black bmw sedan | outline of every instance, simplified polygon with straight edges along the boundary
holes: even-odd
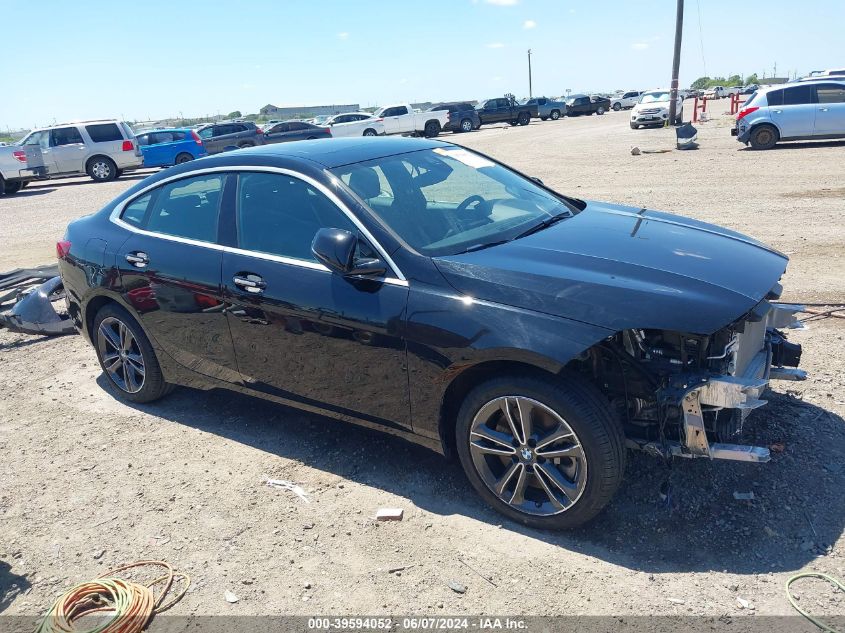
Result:
[[[156,401],[177,385],[206,389],[224,387],[395,434],[459,459],[473,487],[491,505],[514,520],[537,527],[567,528],[590,520],[610,501],[623,476],[626,448],[642,448],[661,455],[768,461],[768,449],[732,443],[770,379],[799,379],[800,346],[787,342],[783,329],[793,324],[796,307],[777,303],[787,257],[745,236],[680,216],[570,198],[483,155],[444,142],[401,138],[366,138],[263,146],[197,160],[156,174],[134,186],[98,212],[72,222],[57,249],[71,316],[92,345],[114,392],[135,403]]]

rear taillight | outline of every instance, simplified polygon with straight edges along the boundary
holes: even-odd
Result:
[[[258,134],[262,134],[264,133],[262,128],[257,126],[256,125],[256,130]]]
[[[122,144],[122,151],[133,151],[134,149],[134,145],[133,141],[129,140],[124,140]]]
[[[61,240],[56,243],[56,253],[58,259],[64,259],[69,253],[71,246],[71,242],[68,240]]]
[[[331,135],[331,129],[329,128],[324,128],[324,132],[330,135]]]
[[[738,121],[750,114],[760,109],[758,106],[751,106],[742,109],[738,112],[736,116],[736,120]]]
[[[192,138],[196,144],[201,145],[203,144],[201,137],[199,136],[195,130],[191,130],[191,134]]]
[[[26,163],[27,161],[26,155],[25,151],[19,150],[17,150],[13,152],[13,154],[14,158],[18,160],[19,162]]]

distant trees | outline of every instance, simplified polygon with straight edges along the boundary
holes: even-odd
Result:
[[[734,74],[727,77],[712,77],[706,76],[700,77],[693,82],[690,87],[693,89],[705,89],[716,86],[730,86],[745,85],[757,83],[757,74],[752,74],[744,80],[742,76],[738,74]]]
[[[235,119],[242,118],[242,115],[241,111],[235,110],[237,111],[230,112],[227,116],[227,118],[231,119]]]

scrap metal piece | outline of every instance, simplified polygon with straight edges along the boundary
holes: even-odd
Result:
[[[805,328],[798,319],[798,314],[806,311],[806,306],[799,304],[791,304],[770,302],[771,309],[767,315],[767,326],[772,328],[781,329],[779,328],[802,329]]]
[[[697,456],[710,456],[709,443],[707,437],[700,405],[700,390],[695,390],[688,393],[684,398],[683,404],[685,445],[691,454]]]
[[[713,443],[709,448],[709,458],[756,463],[765,463],[771,460],[770,449],[763,447],[722,443]],[[642,450],[648,453],[668,457],[679,457],[690,458],[701,457],[688,451],[677,441],[667,441],[659,443],[639,440],[629,438],[625,440],[627,447],[634,450]]]
[[[63,289],[62,278],[57,276],[26,292],[22,293],[12,308],[4,312],[0,312],[0,326],[4,326],[13,331],[28,334],[49,335],[47,336],[72,334],[76,332],[73,322],[67,314],[58,314],[51,303]]]
[[[798,368],[784,367],[772,367],[770,371],[770,379],[775,380],[804,381],[807,377],[807,371]]]

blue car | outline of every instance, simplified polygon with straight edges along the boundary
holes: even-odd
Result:
[[[187,162],[204,156],[208,154],[199,135],[192,128],[175,128],[146,131],[135,135],[143,155],[145,167],[166,167]]]

